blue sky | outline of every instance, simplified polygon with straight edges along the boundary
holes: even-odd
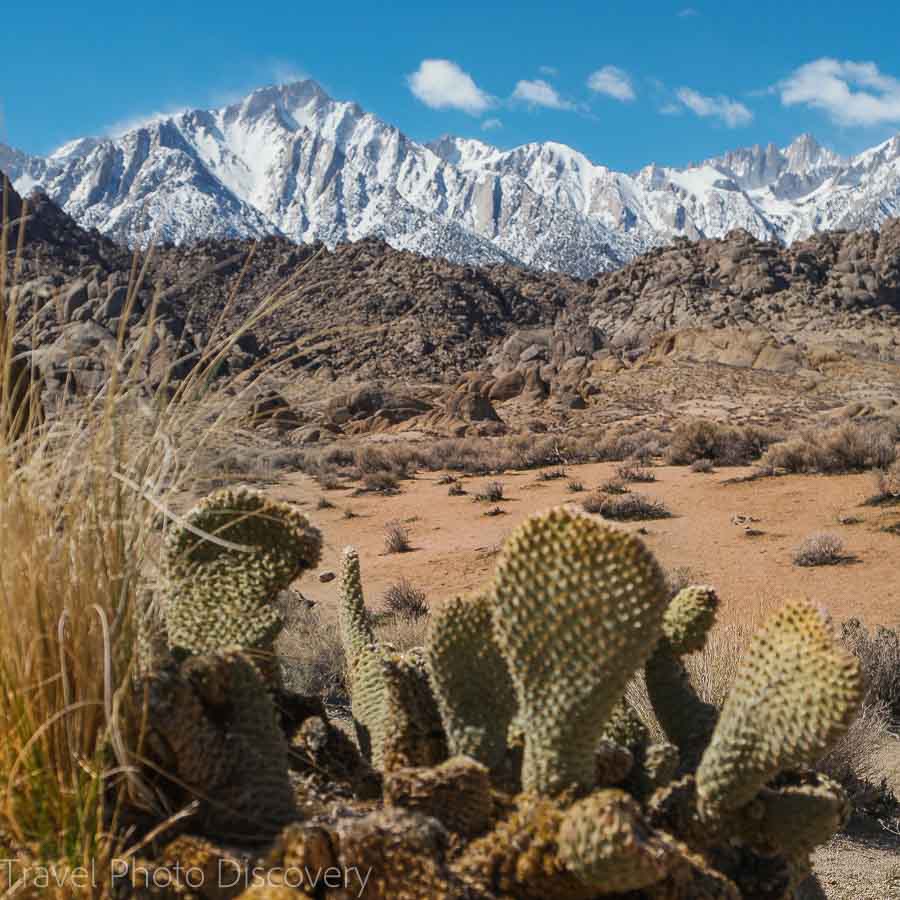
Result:
[[[421,141],[449,133],[481,138],[505,148],[530,141],[555,140],[576,147],[597,162],[629,171],[651,162],[681,165],[739,146],[772,141],[782,145],[806,130],[841,152],[856,152],[900,131],[900,3],[785,0],[738,4],[695,0],[691,2],[485,2],[423,3],[346,0],[330,4],[256,0],[252,4],[202,0],[125,3],[120,0],[47,1],[37,5],[13,1],[3,10],[4,76],[0,82],[0,140],[31,153],[45,153],[72,137],[108,133],[155,113],[227,103],[257,86],[302,76],[314,78],[335,98],[353,100]]]

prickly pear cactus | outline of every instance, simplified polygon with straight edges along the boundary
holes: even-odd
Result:
[[[594,793],[570,807],[563,817],[558,838],[560,860],[583,882],[607,893],[618,893],[639,890],[662,880],[667,874],[673,854],[672,848],[645,823],[640,806],[629,794],[617,789],[606,789]]]
[[[405,653],[385,653],[382,664],[382,676],[385,689],[386,708],[382,762],[385,772],[413,766],[435,766],[447,759],[447,744],[438,708],[430,685],[424,651],[418,647]]]
[[[701,817],[712,821],[749,803],[769,780],[783,770],[812,765],[848,727],[861,702],[861,677],[858,659],[836,644],[824,615],[807,601],[791,601],[775,614],[751,641],[722,710],[710,744],[704,754],[696,774]]]
[[[164,550],[166,585],[164,604],[166,627],[170,647],[188,654],[207,653],[233,646],[258,653],[263,667],[272,659],[272,645],[282,623],[274,602],[276,595],[305,570],[318,565],[322,542],[321,532],[290,505],[268,499],[263,493],[246,489],[228,490],[213,493],[188,513],[179,525],[169,531]]]
[[[365,605],[358,552],[349,546],[344,550],[340,578],[340,625],[342,641],[346,657],[353,718],[358,742],[361,750],[376,769],[382,767],[387,714],[387,702],[384,678],[384,653],[377,643]]]
[[[492,634],[491,600],[485,593],[469,597],[457,597],[450,600],[436,613],[430,627],[427,645],[427,652],[431,681],[440,711],[451,755],[467,755],[496,771],[506,756],[507,733],[516,711],[516,699],[508,669]]]
[[[493,615],[497,642],[509,666],[525,736],[522,787],[550,796],[574,786],[586,791],[594,786],[595,750],[608,719],[633,672],[645,662],[661,633],[666,601],[664,574],[639,538],[562,508],[529,518],[511,534],[501,554],[495,578]]]

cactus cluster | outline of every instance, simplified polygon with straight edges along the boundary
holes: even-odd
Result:
[[[839,648],[817,608],[794,600],[766,624],[748,648],[722,711],[703,703],[691,687],[682,658],[703,648],[719,603],[711,588],[689,587],[670,599],[659,564],[639,538],[564,507],[528,519],[506,540],[491,585],[473,597],[452,599],[433,617],[425,647],[400,654],[379,642],[365,606],[358,554],[345,550],[340,581],[341,625],[359,751],[382,773],[380,808],[356,793],[357,810],[328,806],[285,829],[264,862],[275,870],[293,861],[374,868],[361,896],[369,898],[481,898],[485,900],[588,900],[610,897],[652,900],[789,898],[810,870],[809,853],[841,827],[849,812],[841,786],[811,770],[824,751],[847,727],[861,700],[859,664]],[[251,804],[251,790],[278,797],[271,768],[249,766],[231,770],[227,788],[232,807]],[[306,720],[293,739],[321,769],[323,752],[339,745],[320,714]],[[643,674],[656,721],[643,721],[624,696],[628,681]],[[164,735],[187,759],[188,731]],[[275,886],[248,891],[247,900],[282,897]],[[265,751],[286,768],[283,746],[272,738]],[[276,823],[291,815],[288,805],[268,799]],[[187,683],[225,703],[218,681],[199,689],[190,675]],[[219,752],[211,732],[199,735],[202,752]],[[207,706],[191,701],[183,715],[208,717]],[[220,788],[228,767],[221,765],[205,789]],[[304,810],[312,803],[312,782],[305,781]],[[214,564],[222,585],[237,586]]]

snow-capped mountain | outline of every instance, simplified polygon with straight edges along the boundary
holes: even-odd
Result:
[[[423,146],[353,103],[332,100],[311,80],[291,84],[259,89],[238,103],[214,110],[193,110],[149,123],[112,139],[77,139],[43,159],[0,145],[0,164],[21,194],[40,187],[80,223],[137,246],[155,240],[178,242],[221,236],[255,237],[276,233],[303,242],[322,240],[329,245],[375,235],[396,247],[474,264],[505,260],[583,276],[618,266],[644,250],[677,237],[718,237],[737,227],[758,236],[789,242],[823,229],[877,227],[887,218],[900,214],[900,135],[851,159],[839,157],[805,134],[786,147],[746,148],[682,169],[650,165],[634,174],[620,173],[594,163],[568,146],[551,142],[526,145],[505,151],[476,140],[447,137]]]

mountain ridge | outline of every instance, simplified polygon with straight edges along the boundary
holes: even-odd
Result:
[[[0,143],[0,165],[23,195],[40,188],[78,222],[134,247],[154,242],[188,243],[205,238],[256,238],[275,233],[302,244],[320,240],[330,246],[367,237],[382,238],[394,247],[472,265],[506,262],[583,277],[618,268],[646,250],[680,238],[716,238],[740,228],[758,238],[787,244],[820,231],[879,227],[889,217],[900,214],[900,135],[847,159],[831,152],[806,133],[782,149],[772,144],[737,149],[681,169],[651,164],[629,175],[597,164],[570,146],[549,141],[502,150],[480,140],[446,136],[422,145],[352,102],[335,100],[310,80],[257,89],[242,100],[216,109],[195,109],[158,119],[113,137],[75,139],[45,157],[30,156]]]

